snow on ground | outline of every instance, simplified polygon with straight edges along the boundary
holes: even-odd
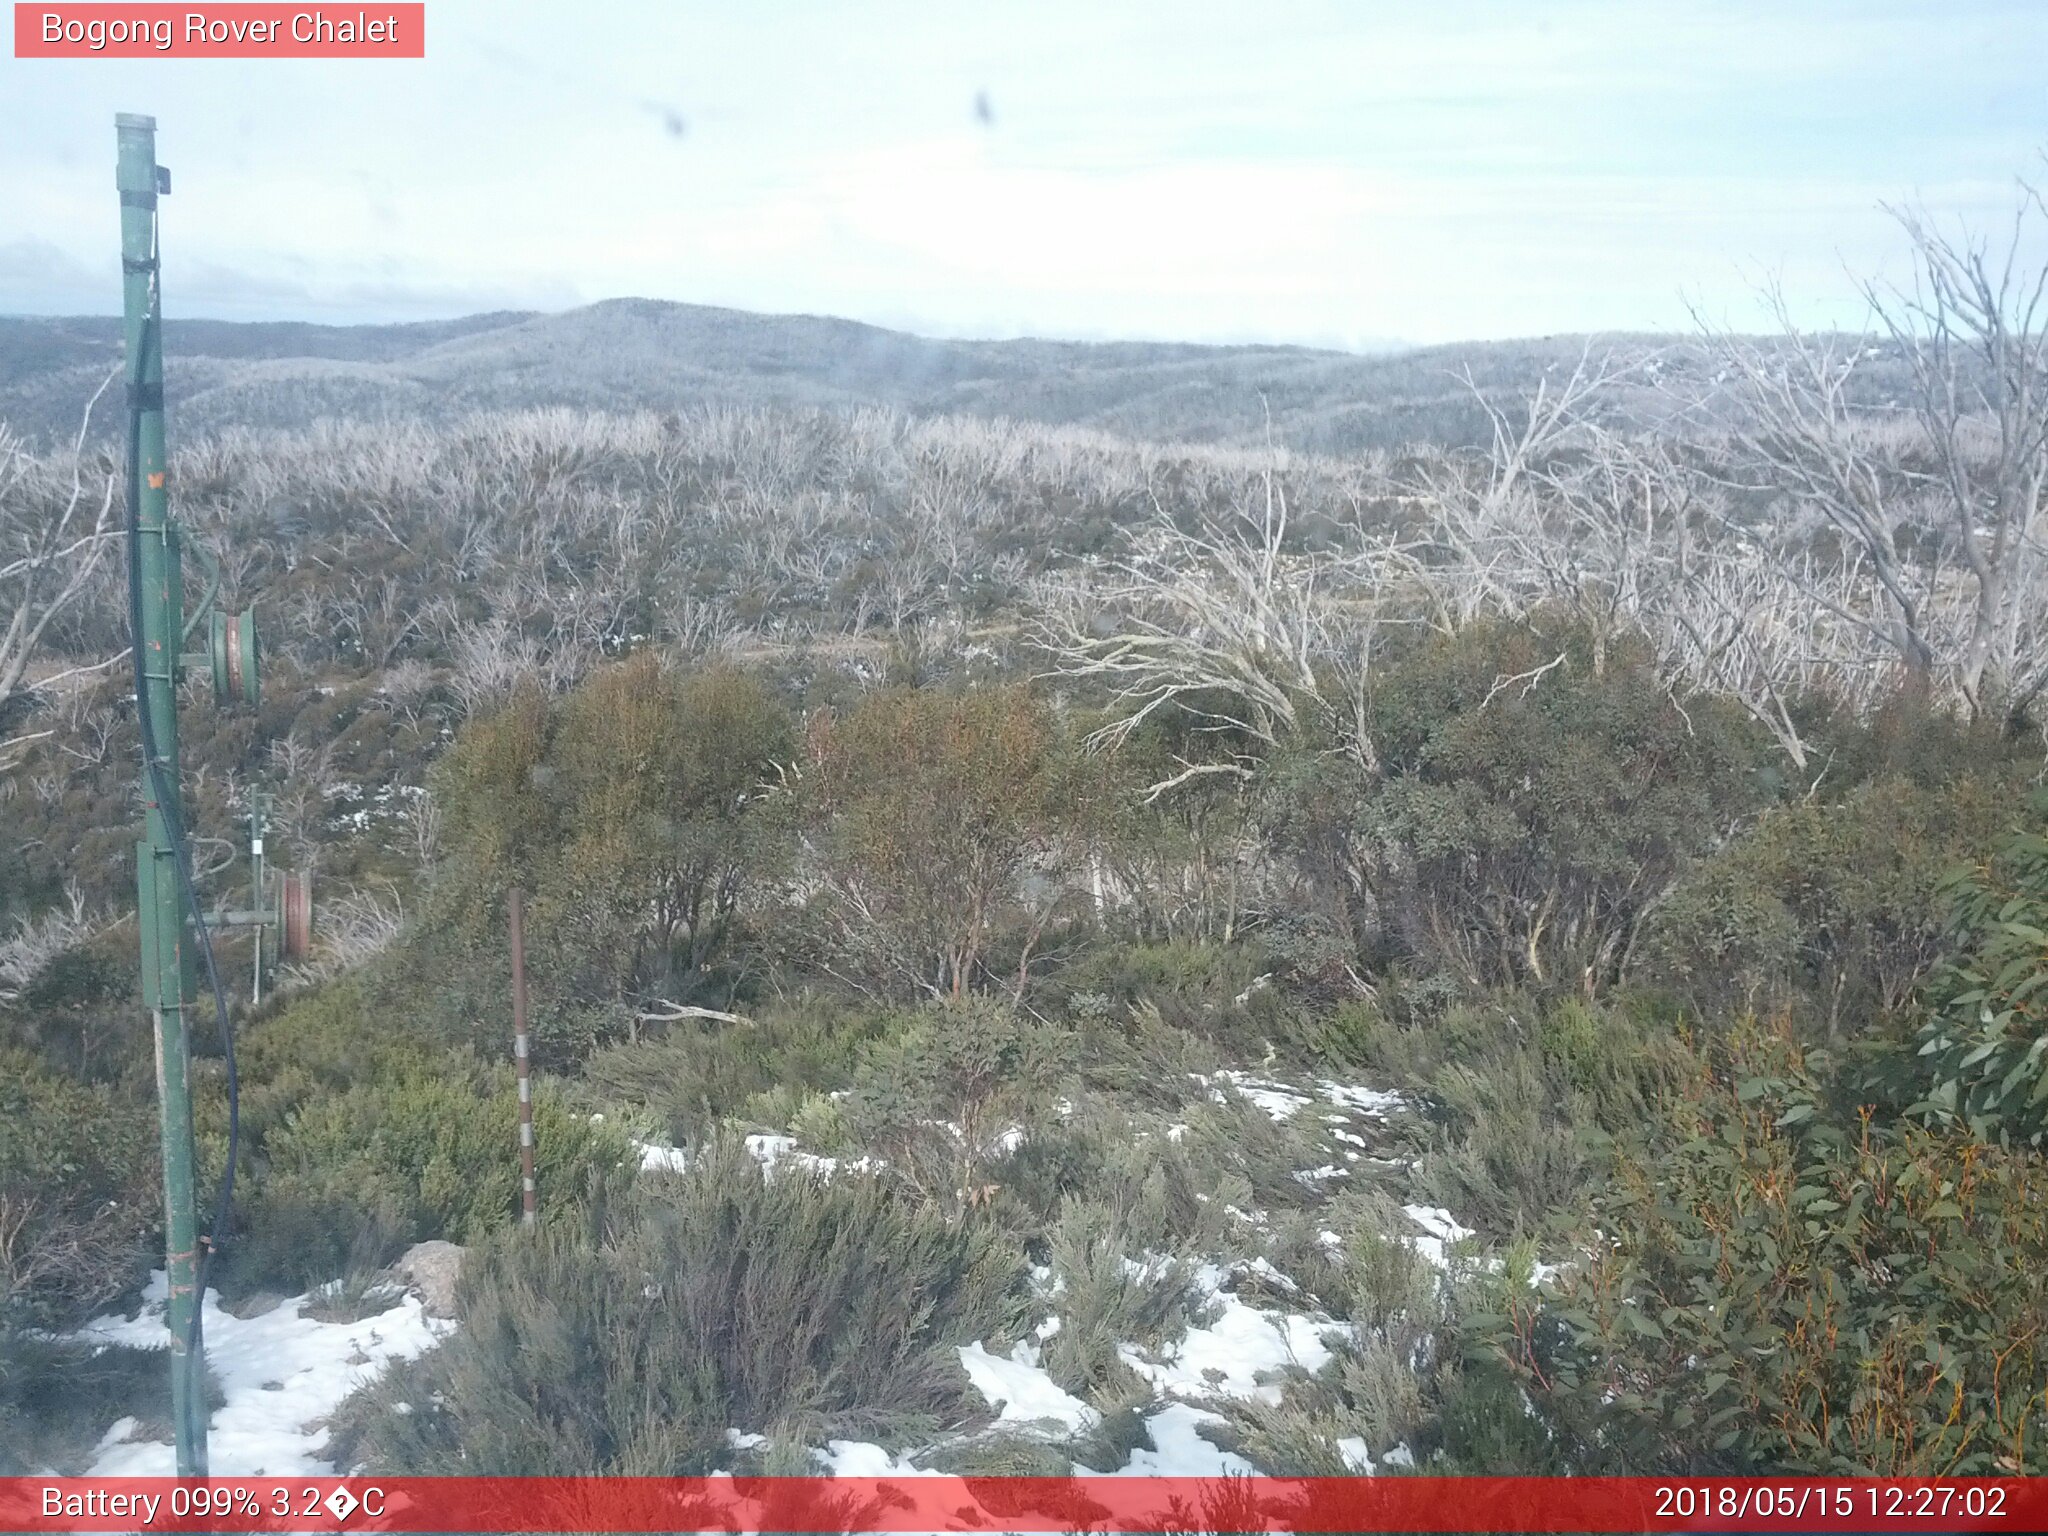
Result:
[[[1352,1471],[1370,1475],[1376,1470],[1364,1437],[1341,1437],[1336,1442],[1337,1450]]]
[[[1238,1397],[1278,1405],[1284,1393],[1277,1379],[1291,1365],[1314,1374],[1332,1358],[1326,1336],[1353,1333],[1352,1324],[1315,1320],[1305,1315],[1253,1307],[1221,1287],[1226,1273],[1215,1265],[1204,1265],[1197,1276],[1218,1316],[1205,1327],[1192,1327],[1155,1361],[1131,1344],[1119,1345],[1119,1356],[1163,1395],[1181,1398]]]
[[[785,1164],[829,1177],[844,1166],[856,1172],[884,1166],[881,1161],[864,1157],[844,1164],[838,1159],[799,1150],[794,1137],[776,1134],[756,1134],[745,1137],[746,1150],[771,1174]],[[641,1157],[642,1171],[683,1172],[688,1166],[688,1150],[665,1144],[635,1141],[634,1145]]]
[[[1100,1422],[1099,1412],[1059,1387],[1040,1366],[1039,1350],[1029,1341],[1021,1341],[1007,1357],[993,1356],[979,1343],[959,1348],[958,1354],[970,1381],[992,1408],[997,1408],[999,1423],[1055,1424],[1069,1432],[1082,1432]]]
[[[390,1363],[415,1357],[439,1342],[456,1324],[424,1316],[419,1298],[408,1295],[388,1310],[352,1323],[326,1323],[300,1314],[312,1295],[293,1298],[258,1316],[242,1319],[221,1310],[209,1292],[203,1322],[206,1357],[226,1399],[210,1420],[209,1451],[214,1475],[334,1475],[337,1470],[324,1456],[326,1415]],[[71,1337],[81,1342],[168,1348],[163,1316],[168,1281],[158,1270],[145,1290],[142,1312],[133,1320],[116,1315],[94,1320]],[[107,1430],[89,1470],[95,1476],[172,1475],[176,1466],[172,1445],[128,1440],[136,1421],[124,1418]]]
[[[745,1137],[747,1149],[770,1175],[784,1164],[829,1178],[843,1166],[855,1172],[863,1172],[884,1166],[881,1160],[864,1157],[842,1164],[840,1159],[798,1150],[795,1138],[785,1135],[756,1134]]]
[[[823,1451],[811,1451],[831,1475],[841,1477],[875,1478],[926,1475],[937,1475],[915,1465],[908,1457],[897,1457],[875,1443],[832,1439]]]
[[[641,1155],[641,1166],[643,1171],[683,1172],[687,1165],[687,1155],[684,1150],[673,1146],[635,1141],[634,1147]]]
[[[1324,1182],[1334,1179],[1348,1177],[1348,1170],[1333,1164],[1326,1164],[1316,1168],[1295,1171],[1292,1176],[1295,1180],[1312,1189]]]
[[[1362,1085],[1348,1085],[1325,1079],[1319,1083],[1324,1098],[1331,1102],[1374,1117],[1382,1117],[1395,1110],[1407,1107],[1408,1100],[1398,1092],[1376,1089]]]
[[[1284,1122],[1311,1101],[1309,1097],[1284,1084],[1258,1078],[1247,1072],[1225,1069],[1212,1075],[1193,1073],[1189,1076],[1206,1090],[1214,1101],[1226,1104],[1229,1100],[1228,1090],[1235,1092],[1263,1111],[1276,1122]]]
[[[1406,1215],[1424,1229],[1427,1235],[1409,1240],[1419,1253],[1440,1269],[1448,1264],[1448,1245],[1474,1235],[1474,1230],[1461,1225],[1444,1208],[1406,1205],[1402,1209]]]
[[[216,1472],[228,1475],[329,1475],[336,1470],[324,1457],[326,1415],[387,1365],[430,1349],[456,1325],[427,1318],[410,1295],[383,1313],[352,1323],[323,1323],[300,1314],[310,1297],[297,1297],[249,1320],[229,1316],[207,1297],[207,1356],[227,1399],[212,1421],[211,1445]],[[1226,1422],[1205,1404],[1226,1397],[1278,1404],[1290,1367],[1313,1373],[1330,1361],[1332,1341],[1353,1333],[1352,1325],[1295,1312],[1254,1306],[1225,1288],[1232,1275],[1250,1271],[1292,1287],[1267,1261],[1203,1265],[1195,1275],[1213,1318],[1154,1355],[1127,1342],[1118,1354],[1160,1397],[1144,1419],[1152,1445],[1132,1452],[1119,1475],[1252,1474],[1252,1464],[1203,1438],[1200,1429]],[[1042,1367],[1041,1346],[1061,1325],[1056,1313],[1003,1355],[975,1342],[957,1350],[963,1371],[1002,1424],[1059,1437],[1084,1433],[1102,1422],[1098,1410],[1061,1388]],[[1321,1116],[1334,1140],[1358,1148],[1367,1142],[1346,1126],[1348,1113],[1380,1118],[1407,1104],[1399,1094],[1322,1079],[1310,1090],[1238,1070],[1195,1079],[1219,1101],[1236,1092],[1279,1123],[1319,1100],[1345,1113]],[[129,1441],[133,1419],[111,1428],[95,1454],[94,1475],[166,1475],[174,1469],[170,1445]],[[823,1469],[841,1476],[901,1476],[924,1472],[912,1458],[867,1442],[836,1440],[813,1452]],[[103,1317],[75,1335],[81,1340],[163,1347],[164,1275],[155,1274],[138,1318]],[[788,1166],[824,1173],[881,1166],[870,1159],[846,1162],[800,1150],[792,1136],[760,1134],[746,1137],[747,1151],[769,1171]],[[1441,1208],[1409,1204],[1403,1211],[1424,1234],[1406,1239],[1440,1268],[1451,1245],[1474,1234]],[[660,1143],[635,1142],[643,1170],[674,1172],[687,1167],[687,1151]],[[1339,1443],[1348,1466],[1367,1475],[1376,1469],[1362,1439]],[[1065,1289],[1057,1275],[1043,1267],[1033,1269],[1034,1290],[1051,1298]],[[1310,1185],[1345,1176],[1347,1169],[1331,1164],[1295,1175]],[[736,1451],[760,1446],[762,1437],[733,1430],[730,1438]],[[1013,1129],[997,1140],[1001,1150],[1015,1150],[1024,1133]],[[1378,1458],[1381,1466],[1402,1464],[1405,1447]],[[1333,1231],[1318,1237],[1333,1250],[1342,1243]],[[1187,1128],[1177,1124],[1166,1133],[1176,1140]],[[1260,1227],[1258,1215],[1231,1211]]]
[[[1199,1435],[1201,1425],[1225,1423],[1220,1415],[1182,1403],[1172,1403],[1144,1420],[1155,1449],[1135,1449],[1118,1475],[1133,1476],[1218,1476],[1228,1474],[1256,1474],[1257,1468],[1242,1457],[1226,1451]]]

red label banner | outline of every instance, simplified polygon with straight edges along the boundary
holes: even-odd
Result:
[[[894,1478],[252,1478],[0,1478],[0,1530],[15,1532],[875,1532],[1448,1532],[2014,1532],[2048,1530],[2048,1478],[1981,1480],[1366,1477],[1293,1479],[1256,1477]]]
[[[23,3],[14,4],[14,51],[16,58],[424,58],[424,3],[373,3],[354,7],[260,3],[197,4]]]

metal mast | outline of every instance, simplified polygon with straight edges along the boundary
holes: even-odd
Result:
[[[122,113],[116,117],[130,428],[134,600],[133,607],[145,759],[141,788],[146,811],[145,837],[138,845],[138,891],[143,995],[153,1019],[161,1119],[173,1416],[178,1476],[195,1477],[207,1474],[207,1420],[202,1342],[197,1325],[199,1261],[188,1027],[193,951],[179,868],[179,760],[176,691],[183,634],[182,567],[179,534],[169,518],[162,380],[161,304],[157,265],[157,203],[169,180],[155,161],[155,119]]]

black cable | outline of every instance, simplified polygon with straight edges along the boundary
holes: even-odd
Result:
[[[192,918],[214,1000],[225,1069],[228,1116],[227,1155],[211,1231],[202,1238],[196,1266],[194,1303],[186,1340],[189,1355],[201,1354],[203,1307],[212,1256],[225,1238],[231,1207],[239,1138],[239,1088],[231,1021],[211,939],[192,876],[189,843],[172,787],[168,784],[150,713],[145,662],[141,566],[141,440],[143,363],[154,341],[155,318],[145,311],[134,356],[130,360],[128,512],[129,598],[132,670],[145,769],[171,844],[183,899]],[[152,267],[157,257],[157,234],[152,227]],[[165,658],[175,668],[175,650]]]

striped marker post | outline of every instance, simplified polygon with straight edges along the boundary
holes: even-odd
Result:
[[[532,1107],[523,924],[523,890],[513,886],[508,895],[513,994],[514,1055],[518,1089],[522,1203],[522,1224],[531,1227],[537,1223],[537,1195]]]

